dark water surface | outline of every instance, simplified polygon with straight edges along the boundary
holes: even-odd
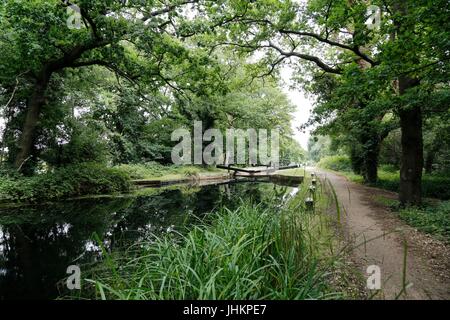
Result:
[[[265,203],[270,196],[283,197],[293,189],[269,183],[234,183],[199,187],[172,187],[168,189],[148,189],[132,196],[111,198],[102,198],[60,202],[48,205],[13,208],[0,208],[0,299],[55,299],[65,290],[65,284],[61,279],[67,277],[66,270],[69,265],[81,265],[97,261],[101,256],[100,242],[107,251],[115,250],[173,229],[183,233],[194,223],[198,223],[198,217],[207,218],[208,213],[219,207],[237,208],[242,199],[250,199],[256,203]]]

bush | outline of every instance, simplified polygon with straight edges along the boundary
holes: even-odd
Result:
[[[199,173],[206,170],[211,171],[215,170],[214,167],[187,166],[183,165],[177,165],[165,166],[155,162],[150,162],[143,164],[123,164],[116,167],[119,170],[129,175],[131,179],[148,179],[171,175],[190,176],[195,176]]]
[[[118,170],[129,175],[131,179],[142,179],[152,177],[156,177],[164,175],[167,170],[164,166],[158,163],[154,162],[151,162],[143,164],[124,164],[114,167]]]
[[[101,134],[88,126],[81,126],[78,124],[71,124],[69,131],[68,143],[60,145],[53,145],[46,149],[40,156],[41,159],[52,166],[58,167],[88,162],[97,163],[107,163],[111,156],[106,141],[101,138]]]
[[[450,178],[448,175],[442,175],[438,176],[434,174],[424,174],[422,177],[422,193],[423,197],[434,198],[442,200],[449,200],[450,198]],[[393,168],[388,167],[389,172],[384,170],[387,168],[381,167],[378,171],[378,178],[377,182],[371,185],[375,187],[395,192],[399,192],[400,178],[399,170],[393,170]],[[359,183],[363,183],[362,177],[349,172],[343,169],[333,169],[331,170],[343,171],[346,177],[355,182]],[[328,162],[326,165],[319,165],[324,168],[330,169]],[[336,168],[337,164],[333,167]]]
[[[334,155],[336,156],[328,156],[321,159],[318,164],[318,167],[338,171],[352,171],[351,162],[348,156]]]
[[[384,164],[379,166],[379,170],[392,173],[395,173],[399,171],[399,168],[397,166],[390,164]]]
[[[119,170],[112,168],[108,168],[99,164],[87,163],[83,164],[66,166],[47,173],[31,177],[8,177],[0,179],[0,202],[43,202],[84,195],[93,195],[129,191],[131,187],[129,175]]]
[[[151,243],[142,243],[128,251],[106,256],[104,261],[89,277],[95,285],[89,291],[90,297],[108,299],[306,299],[312,299],[337,297],[330,290],[328,281],[329,267],[336,261],[336,257],[325,258],[323,250],[330,243],[321,243],[314,232],[323,229],[313,223],[314,215],[304,214],[299,209],[287,211],[256,206],[248,203],[233,211],[224,209],[209,216],[212,223],[193,227],[186,235],[170,234],[156,238]]]
[[[424,174],[422,178],[422,195],[425,197],[434,198],[444,200],[450,199],[450,188],[448,187],[450,184],[450,177],[446,176],[440,176]],[[400,177],[399,171],[393,172],[387,172],[379,169],[378,174],[379,179],[375,186],[384,189],[392,191],[397,192],[399,191]]]
[[[438,238],[447,242],[450,243],[450,201],[446,201],[434,206],[430,206],[423,209],[414,207],[404,209],[399,211],[399,216],[409,224],[422,231],[432,234]]]

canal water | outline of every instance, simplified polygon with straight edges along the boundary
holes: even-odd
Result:
[[[295,192],[295,188],[266,183],[245,182],[211,185],[202,187],[182,186],[158,189],[146,189],[132,195],[110,198],[101,198],[67,201],[47,205],[10,208],[0,208],[0,299],[55,299],[67,290],[62,279],[68,276],[66,272],[69,265],[90,265],[101,259],[101,246],[109,251],[119,250],[142,240],[149,240],[156,235],[175,230],[182,233],[189,229],[192,224],[199,223],[199,218],[207,219],[210,212],[221,207],[236,208],[244,198],[263,205],[271,198],[278,196],[280,201],[289,194]]]

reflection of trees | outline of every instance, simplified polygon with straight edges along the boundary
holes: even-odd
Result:
[[[280,186],[270,183],[239,183],[220,186],[223,188],[222,200],[221,201],[222,205],[232,210],[237,208],[238,206],[242,204],[242,200],[249,201],[255,204],[259,204],[264,205],[268,204],[272,202],[271,200],[277,200],[281,199],[283,195],[286,191],[286,187]]]
[[[213,210],[218,204],[220,197],[218,186],[208,186],[200,189],[196,192],[184,192],[180,189],[172,190],[167,190],[151,197],[139,197],[127,208],[123,210],[123,218],[114,229],[111,237],[113,243],[117,246],[123,245],[125,240],[127,243],[132,242],[151,239],[152,235],[156,235],[160,234],[170,226],[175,226],[180,230],[185,225],[189,225],[195,222],[196,218],[201,218],[207,213]]]
[[[94,203],[85,201],[69,202],[62,204],[56,204],[50,207],[44,206],[31,208],[27,207],[12,210],[8,208],[8,215],[0,218],[3,233],[0,244],[4,250],[0,256],[0,269],[6,269],[6,273],[0,273],[0,298],[33,298],[52,297],[57,294],[55,283],[66,276],[66,268],[85,252],[85,244],[93,233],[102,234],[108,229],[114,217],[111,213],[128,204],[122,199],[113,201],[98,201]],[[18,217],[18,224],[13,218]]]
[[[81,200],[59,203],[46,206],[25,207],[10,209],[3,213],[0,208],[0,272],[0,298],[37,298],[54,297],[58,295],[55,284],[66,276],[66,268],[73,263],[80,264],[94,261],[99,258],[98,247],[87,250],[87,244],[93,243],[92,234],[98,234],[107,250],[113,250],[140,240],[149,239],[154,234],[159,234],[173,224],[178,231],[186,230],[181,226],[189,226],[203,218],[210,212],[223,206],[233,210],[241,204],[241,199],[250,199],[256,203],[266,203],[273,194],[274,184],[246,184],[212,185],[196,189],[181,189],[165,190],[155,195],[130,198]]]

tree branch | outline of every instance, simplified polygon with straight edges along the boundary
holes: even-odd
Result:
[[[186,0],[176,4],[168,5],[164,8],[150,12],[144,15],[141,20],[145,22],[152,18],[172,11],[181,6],[188,4],[192,4],[199,3],[200,0]]]
[[[299,36],[304,36],[311,37],[319,41],[330,45],[333,46],[352,51],[354,53],[361,58],[368,62],[373,66],[379,64],[379,63],[375,61],[367,55],[361,52],[358,46],[352,46],[340,43],[323,37],[318,34],[309,32],[303,32],[292,30],[281,29],[278,31],[282,34],[291,34]]]
[[[325,71],[329,73],[338,74],[342,74],[342,70],[339,68],[333,68],[329,66],[325,63],[319,58],[318,57],[300,53],[292,51],[289,52],[285,51],[271,42],[268,43],[270,44],[266,46],[262,46],[265,47],[272,48],[276,50],[282,55],[288,57],[292,57],[292,56],[300,58],[304,60],[310,61],[315,63],[318,67]]]

